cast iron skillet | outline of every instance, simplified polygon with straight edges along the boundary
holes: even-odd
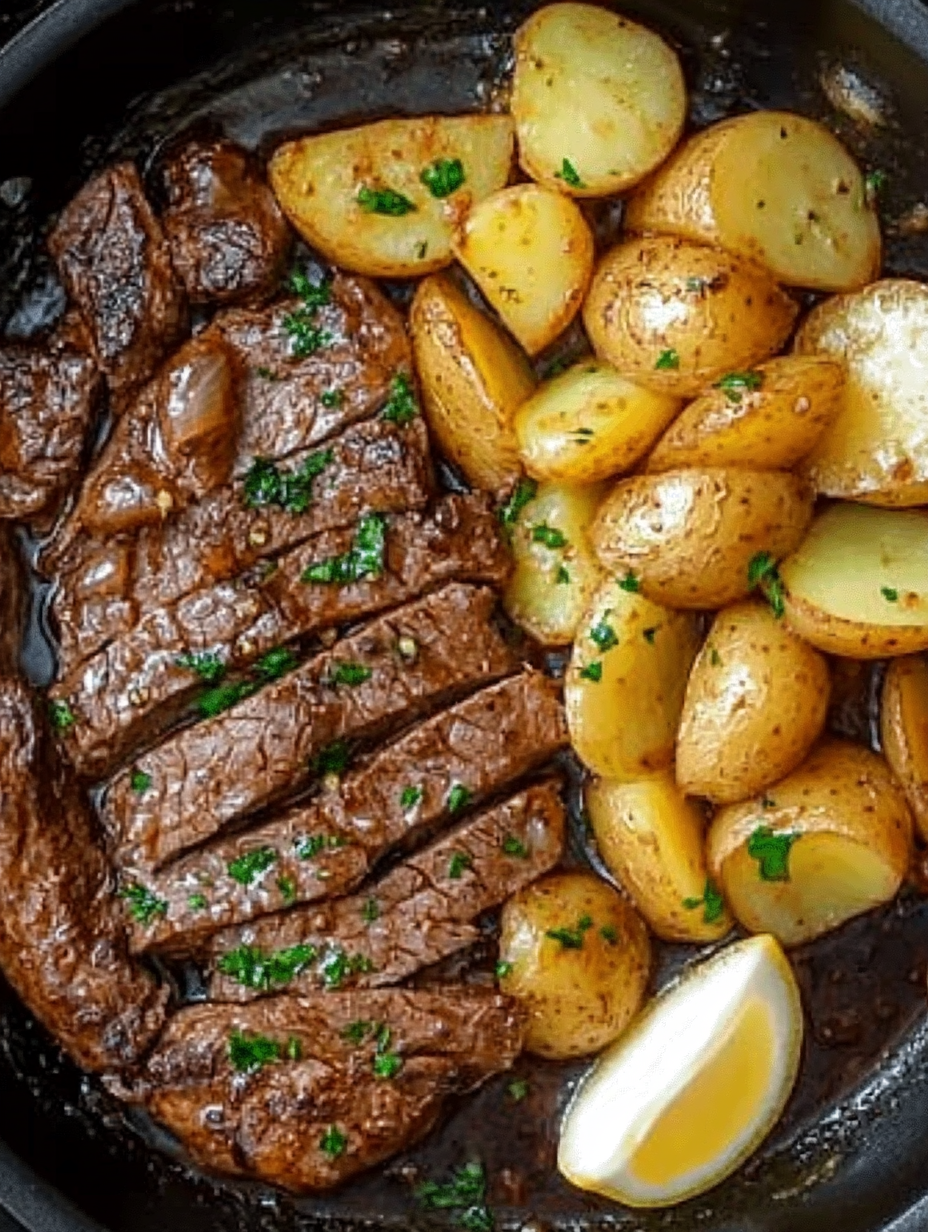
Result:
[[[913,1232],[928,1228],[928,1023],[924,1020],[928,906],[911,892],[897,903],[794,955],[809,1018],[802,1079],[782,1124],[762,1154],[721,1189],[672,1212],[636,1215],[567,1188],[554,1169],[555,1130],[571,1080],[583,1068],[521,1063],[533,1093],[518,1107],[506,1101],[504,1079],[459,1105],[443,1130],[414,1152],[329,1199],[296,1203],[254,1186],[215,1182],[191,1172],[147,1126],[129,1125],[120,1107],[70,1065],[7,990],[0,986],[0,1203],[28,1232],[271,1232],[428,1227],[411,1197],[410,1181],[480,1157],[492,1179],[491,1200],[499,1228],[692,1232]],[[9,333],[28,335],[62,308],[40,241],[49,217],[93,171],[120,154],[136,157],[143,169],[180,130],[225,131],[260,150],[284,133],[394,113],[464,110],[488,101],[508,67],[508,35],[532,0],[439,0],[434,5],[400,0],[388,11],[345,0],[57,0],[0,54],[0,321]],[[835,126],[865,164],[889,172],[890,190],[885,206],[889,272],[928,277],[928,238],[893,225],[918,200],[928,201],[928,10],[915,0],[624,0],[620,7],[658,28],[681,49],[690,82],[694,122],[701,124],[753,106],[791,106]],[[886,99],[888,124],[863,133],[830,106],[819,84],[821,72],[839,64],[857,75]],[[21,665],[34,684],[47,683],[53,659],[34,622],[27,622]],[[845,715],[849,733],[868,738],[866,704]],[[680,963],[682,954],[663,948],[659,979]]]

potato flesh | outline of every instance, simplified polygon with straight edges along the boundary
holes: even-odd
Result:
[[[889,667],[884,685],[881,706],[881,742],[888,762],[903,788],[922,840],[928,843],[928,663],[922,655],[895,659]]]

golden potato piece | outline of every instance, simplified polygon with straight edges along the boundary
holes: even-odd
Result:
[[[890,510],[838,503],[823,511],[795,552],[780,564],[780,575],[785,588],[786,621],[803,639],[827,652],[859,660],[904,655],[928,648],[928,513],[914,510]]]
[[[795,769],[804,759],[825,726],[831,687],[826,659],[789,630],[764,602],[745,601],[719,612],[689,677],[675,753],[677,780],[686,793],[705,797],[716,803],[731,803],[749,798]]]
[[[769,790],[763,798],[721,808],[710,828],[708,844],[709,867],[739,923],[752,932],[771,933],[787,946],[802,944],[893,898],[908,870],[912,843],[912,821],[904,795],[883,758],[863,747],[846,741],[831,741],[817,748],[802,766]]]
[[[762,552],[777,560],[797,548],[812,518],[812,495],[801,481],[789,473],[712,469],[692,469],[635,477],[619,482],[605,501],[591,530],[592,544],[605,568],[636,577],[645,596],[674,608],[717,609],[746,596],[752,588],[751,561]]]
[[[286,215],[303,238],[339,267],[378,277],[420,276],[450,264],[453,232],[474,204],[506,184],[514,158],[512,119],[503,115],[468,115],[450,117],[430,116],[411,119],[394,119],[288,141],[276,150],[269,164],[269,181]]]
[[[435,275],[422,281],[411,306],[410,321],[414,355],[420,380],[427,422],[441,450],[475,487],[496,491],[514,481],[522,471],[513,424],[514,412],[532,393],[536,384],[525,356],[488,317],[478,310],[447,275]]]
[[[690,138],[629,203],[625,225],[631,230],[667,233],[718,246],[767,267],[777,279],[790,285],[835,291],[855,290],[877,277],[880,267],[881,245],[878,216],[867,197],[863,177],[855,161],[839,141],[818,122],[789,112],[758,111],[718,123]]]
[[[613,248],[598,264],[584,308],[584,322],[595,351],[634,383],[678,397],[694,397],[729,372],[747,370],[779,351],[788,337],[799,308],[766,272],[726,253],[672,236],[632,238]]]
[[[883,688],[880,715],[881,740],[886,759],[902,786],[922,840],[928,842],[928,662],[922,655],[895,659],[889,666]]]
[[[590,873],[567,872],[551,874],[520,891],[502,909],[500,946],[500,990],[524,1003],[528,1017],[526,1050],[542,1057],[561,1059],[595,1053],[622,1033],[642,1004],[650,972],[651,950],[646,927],[631,905],[608,884]]]
[[[695,802],[685,799],[670,770],[632,783],[596,778],[586,788],[585,802],[600,854],[610,872],[620,881],[655,934],[666,941],[703,942],[719,940],[733,925],[717,887],[708,876],[704,851],[705,819]]]
[[[658,472],[686,467],[743,467],[755,470],[790,470],[808,453],[837,414],[844,381],[843,364],[815,356],[790,356],[772,359],[747,372],[726,374],[716,385],[684,409],[656,445],[647,462],[647,471]]]
[[[794,345],[798,354],[827,356],[846,363],[847,377],[838,415],[802,464],[819,493],[887,506],[910,506],[928,503],[928,289],[923,283],[896,279],[878,282],[855,294],[833,297],[812,310],[799,331]]]

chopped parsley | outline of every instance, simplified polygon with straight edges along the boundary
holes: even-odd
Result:
[[[390,395],[381,413],[381,418],[401,426],[407,425],[418,416],[419,410],[413,386],[409,376],[405,373],[399,373],[394,378],[391,384]]]
[[[717,887],[711,878],[706,879],[703,896],[698,898],[687,898],[683,900],[683,907],[689,911],[703,907],[703,922],[709,924],[717,922],[722,916],[724,912],[724,901]]]
[[[368,957],[359,954],[349,955],[339,947],[332,947],[324,956],[319,968],[322,979],[328,989],[339,989],[349,977],[358,974],[366,974],[374,970],[374,965]]]
[[[510,496],[498,512],[499,521],[509,536],[517,522],[522,511],[536,497],[538,485],[535,480],[528,478],[521,478]]]
[[[640,581],[634,573],[629,571],[623,579],[619,579],[618,584],[621,589],[629,593],[639,593],[641,589]]]
[[[415,1197],[428,1209],[455,1211],[454,1223],[470,1232],[492,1232],[494,1225],[493,1218],[486,1204],[486,1179],[483,1167],[479,1162],[471,1162],[456,1170],[449,1182],[428,1181],[416,1188]]]
[[[889,602],[897,602],[899,597],[897,589],[888,587],[881,587],[881,594],[884,599]]]
[[[423,170],[420,177],[422,183],[426,186],[433,197],[440,198],[446,198],[456,191],[465,183],[466,178],[462,160],[456,159],[438,159]]]
[[[404,788],[400,796],[400,803],[401,807],[405,812],[414,809],[422,800],[424,794],[423,787],[410,785]]]
[[[279,679],[294,669],[298,665],[298,660],[292,651],[284,647],[276,647],[269,651],[256,662],[251,670],[253,674],[263,682],[268,683]]]
[[[294,848],[299,859],[304,860],[313,859],[325,850],[338,848],[346,845],[344,840],[341,836],[333,835],[312,835],[298,838],[294,843]]]
[[[353,662],[345,662],[337,664],[331,674],[330,679],[332,684],[338,686],[356,687],[364,683],[372,677],[372,670],[362,664]]]
[[[758,390],[762,387],[764,378],[762,373],[755,371],[744,371],[742,372],[732,372],[725,375],[715,384],[715,388],[722,390],[725,394],[728,401],[734,404],[740,403],[745,392],[752,392]]]
[[[717,649],[714,646],[709,648],[709,659],[712,666],[717,667],[721,665],[722,661]]]
[[[465,807],[473,799],[473,794],[465,785],[455,782],[449,790],[446,800],[448,810],[452,815],[458,812]]]
[[[561,549],[567,546],[569,542],[561,530],[554,528],[544,523],[535,525],[532,529],[532,542],[541,543],[546,547],[553,550]]]
[[[569,584],[571,579],[569,571],[563,564],[558,567],[555,580],[556,580],[556,584]]]
[[[376,1055],[373,1061],[373,1073],[378,1078],[388,1080],[393,1078],[399,1073],[403,1066],[402,1058],[397,1054],[389,1052],[383,1052]]]
[[[352,546],[347,552],[310,565],[300,577],[303,582],[344,585],[356,582],[365,577],[377,578],[383,573],[386,542],[386,519],[383,514],[370,513],[361,518],[357,525]]]
[[[378,901],[374,897],[369,897],[363,904],[361,913],[363,921],[369,924],[374,922],[379,918],[381,913]]]
[[[335,457],[332,449],[324,449],[308,455],[296,470],[285,472],[273,461],[263,458],[256,458],[247,472],[244,482],[244,502],[247,508],[274,506],[293,514],[301,514],[307,511],[312,501],[314,482]]]
[[[606,620],[602,619],[590,631],[590,640],[604,653],[618,645],[619,641],[614,629]]]
[[[572,162],[566,157],[562,161],[561,169],[555,173],[555,177],[561,180],[569,186],[575,188],[583,188],[585,186]]]
[[[277,879],[276,885],[286,906],[292,905],[296,901],[297,889],[295,881],[291,877],[283,876]]]
[[[270,868],[278,859],[277,853],[273,848],[265,846],[244,854],[227,864],[227,870],[230,877],[240,884],[247,887],[254,883],[258,877]]]
[[[196,893],[189,896],[188,901],[188,905],[191,910],[198,911],[206,910],[208,906],[208,901],[205,895],[201,893]]]
[[[415,204],[402,194],[390,188],[373,189],[363,186],[358,191],[356,198],[357,203],[364,212],[394,217],[400,217],[416,210]]]
[[[769,826],[758,826],[749,837],[747,845],[748,855],[759,862],[759,875],[761,880],[773,882],[785,882],[790,880],[789,871],[789,854],[794,843],[802,836],[797,833],[775,833]]]
[[[288,1039],[286,1047],[286,1056],[288,1060],[294,1061],[298,1061],[302,1059],[302,1046],[299,1038],[291,1035]]]
[[[643,636],[650,645],[654,644],[657,632],[659,631],[660,626],[643,629]]]
[[[505,961],[500,961],[496,964],[495,971],[495,975],[497,979],[505,979],[513,972],[513,963]]]
[[[310,768],[319,778],[329,774],[340,775],[346,770],[351,760],[350,748],[345,740],[337,740],[319,752],[310,762]]]
[[[77,720],[71,707],[67,701],[55,700],[49,704],[49,717],[53,728],[59,732],[66,732],[76,725]]]
[[[582,668],[579,674],[581,679],[588,680],[595,683],[601,683],[603,672],[603,665],[601,661],[597,660],[589,664]]]
[[[207,684],[217,684],[222,680],[226,672],[226,665],[219,655],[213,652],[200,652],[180,655],[175,660],[176,666],[193,672]]]
[[[266,1065],[278,1061],[281,1056],[281,1047],[277,1042],[263,1035],[251,1035],[235,1030],[229,1038],[228,1053],[233,1068],[239,1072],[246,1073],[254,1072]]]
[[[315,319],[318,309],[329,304],[331,300],[331,284],[326,279],[314,284],[303,271],[295,271],[291,276],[290,289],[304,301],[294,312],[286,315],[283,319],[284,328],[290,336],[292,354],[297,358],[307,358],[332,340],[330,334],[316,325]]]
[[[748,565],[748,581],[750,590],[760,589],[770,605],[775,617],[780,620],[785,614],[785,587],[779,574],[775,560],[769,552],[759,552],[754,555]]]
[[[197,706],[202,717],[207,718],[215,717],[234,706],[239,702],[252,695],[257,691],[258,685],[251,680],[217,686],[206,691],[197,699]]]
[[[317,283],[313,283],[305,272],[296,269],[290,276],[290,289],[303,300],[306,309],[314,311],[331,303],[331,280],[323,278]]]
[[[526,1098],[529,1092],[529,1084],[527,1080],[523,1079],[514,1079],[508,1084],[507,1091],[510,1098],[515,1102],[520,1102]]]
[[[287,985],[317,959],[319,953],[314,945],[301,944],[286,949],[268,953],[255,946],[242,945],[224,954],[218,959],[217,968],[220,972],[245,987],[257,990],[270,991]]]
[[[454,852],[449,862],[448,873],[449,879],[456,880],[460,880],[464,872],[472,867],[472,857],[466,853],[460,852]]]
[[[275,381],[279,379],[276,373],[264,366],[260,366],[255,369],[256,375],[262,379],[269,381]]]
[[[678,352],[674,349],[670,348],[662,351],[659,356],[655,364],[655,369],[663,371],[672,370],[677,370],[680,365],[680,358]]]
[[[688,276],[685,285],[687,291],[693,293],[702,294],[707,290],[710,285],[711,280],[701,276]]]
[[[333,1125],[328,1128],[320,1140],[320,1149],[333,1160],[343,1154],[347,1147],[348,1141],[346,1135]]]
[[[152,775],[142,770],[137,767],[133,767],[130,776],[130,787],[133,793],[138,794],[143,794],[150,788],[152,781]]]
[[[528,849],[524,843],[514,835],[508,834],[504,837],[502,844],[502,850],[505,855],[517,858],[527,858],[529,854]]]
[[[376,1034],[379,1030],[379,1024],[366,1020],[354,1020],[342,1032],[342,1037],[355,1046],[359,1046],[366,1040],[368,1036]]]
[[[866,174],[864,181],[866,204],[872,208],[877,204],[879,198],[887,186],[889,177],[886,172],[877,169]]]
[[[590,916],[583,916],[578,922],[575,928],[563,927],[546,931],[546,937],[559,942],[564,949],[579,949],[583,948],[584,934],[593,927],[593,922]]]
[[[129,911],[134,920],[143,925],[148,925],[157,917],[163,917],[167,915],[168,907],[167,901],[158,897],[150,890],[139,883],[133,883],[122,888],[119,895],[127,902]]]
[[[342,406],[345,400],[344,391],[337,389],[331,389],[322,392],[320,400],[323,406],[329,409],[336,409]]]

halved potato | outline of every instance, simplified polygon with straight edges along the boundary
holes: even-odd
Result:
[[[801,944],[894,897],[908,871],[912,845],[912,819],[904,796],[884,759],[862,746],[845,741],[831,741],[819,747],[800,768],[768,790],[764,797],[721,809],[711,825],[708,843],[709,866],[739,922],[752,932],[771,933],[785,945]]]
[[[787,112],[759,111],[718,123],[691,138],[659,171],[630,203],[625,221],[629,229],[673,234],[721,247],[765,266],[780,280],[790,285],[836,291],[860,288],[879,274],[881,249],[878,215],[867,197],[862,174],[851,155],[831,133],[816,121]]]
[[[478,310],[447,275],[435,275],[421,282],[410,309],[410,329],[427,422],[442,451],[476,487],[497,491],[516,479],[522,471],[513,424],[514,412],[534,391],[535,382],[526,357],[489,317]]]
[[[594,548],[604,567],[636,578],[645,596],[674,608],[717,609],[746,596],[752,587],[749,565],[760,552],[778,560],[798,547],[812,518],[812,495],[802,481],[788,473],[706,468],[672,471],[663,474],[638,476],[619,482],[604,502],[590,533]]]
[[[827,653],[860,659],[904,655],[928,648],[928,513],[914,510],[890,510],[840,503],[829,507],[816,519],[802,544],[779,567],[785,590],[786,621],[800,636]]]
[[[842,363],[815,356],[787,356],[766,361],[753,370],[726,374],[719,383],[685,408],[658,442],[648,460],[647,471],[657,472],[686,467],[723,466],[745,467],[755,470],[789,470],[809,452],[827,427],[836,417],[844,381],[844,369]]]
[[[515,428],[523,461],[529,474],[540,479],[594,482],[629,470],[644,456],[651,444],[676,413],[680,404],[677,399],[634,385],[605,362],[587,359],[543,384],[520,409],[515,418]]]
[[[492,194],[472,209],[457,234],[453,246],[454,252],[515,337],[530,354],[536,354],[563,331],[579,310],[593,273],[594,243],[591,230],[576,204],[561,194],[532,184],[521,184]]]
[[[922,839],[928,843],[928,662],[922,655],[895,659],[889,666],[883,688],[880,714],[881,740],[886,759],[902,786]]]
[[[420,276],[450,263],[452,233],[474,204],[507,183],[513,160],[513,124],[504,114],[385,120],[364,126],[304,137],[279,146],[268,164],[271,187],[290,221],[303,238],[339,267],[378,277]]]
[[[578,196],[602,196],[621,192],[641,180],[670,154],[683,128],[687,104],[685,84],[677,55],[656,33],[602,7],[575,3],[555,3],[537,10],[515,34],[515,68],[511,105],[517,128],[521,166],[536,181]]]
[[[796,353],[821,355],[845,362],[848,374],[838,414],[806,459],[802,467],[821,494],[888,506],[913,506],[928,502],[928,286],[911,280],[893,279],[878,282],[855,294],[835,297],[814,308],[800,329],[795,342]]]
[[[631,380],[646,387],[678,397],[694,397],[729,372],[747,370],[776,353],[788,338],[799,307],[767,272],[725,252],[670,236],[654,236],[629,239],[609,251],[597,267],[584,308],[584,322],[595,351]]]
[[[589,768],[606,778],[632,780],[670,765],[687,677],[698,648],[700,634],[694,617],[659,606],[624,586],[623,581],[610,580],[600,589],[578,630],[565,682],[565,706],[574,751]]]
[[[595,778],[586,789],[585,802],[600,853],[607,867],[628,892],[654,933],[665,941],[704,942],[718,940],[730,930],[732,922],[718,890],[708,877],[704,848],[705,818],[696,803],[686,798],[677,785],[671,770],[632,782]]]

